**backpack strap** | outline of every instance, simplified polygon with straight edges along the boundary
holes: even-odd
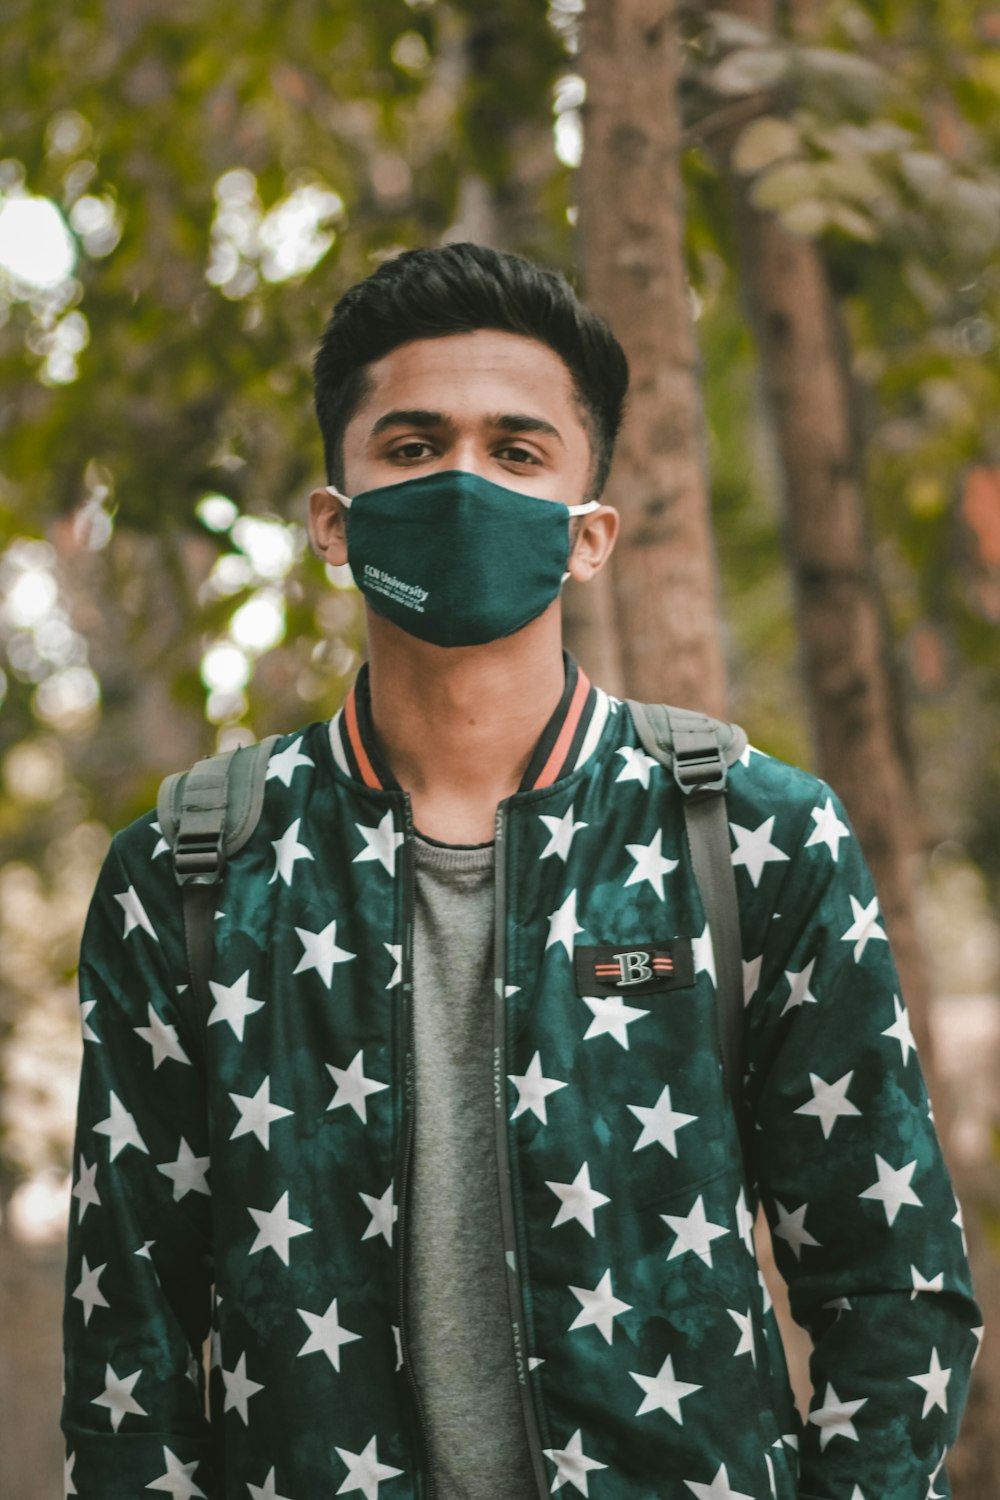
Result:
[[[648,753],[670,769],[683,795],[685,824],[694,872],[708,919],[716,970],[718,1037],[727,1089],[739,1131],[747,1178],[750,1183],[749,1126],[744,1097],[744,1043],[742,953],[738,906],[726,810],[725,791],[729,766],[739,759],[747,744],[746,733],[739,727],[693,711],[662,705],[645,705],[627,699],[640,739]]]
[[[244,846],[256,826],[262,809],[268,760],[277,734],[253,745],[201,759],[188,771],[167,776],[159,788],[157,808],[161,832],[171,849],[175,876],[181,888],[185,941],[191,990],[187,1009],[191,1042],[204,1061],[204,1029],[211,999],[208,983],[213,946],[217,899],[229,858]]]

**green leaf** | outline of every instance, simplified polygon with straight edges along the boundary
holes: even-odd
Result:
[[[789,64],[788,52],[774,48],[746,48],[732,52],[711,70],[707,77],[708,86],[718,93],[729,96],[742,96],[773,87],[785,77]]]
[[[801,134],[794,124],[787,120],[774,116],[764,116],[751,122],[739,135],[731,155],[732,167],[742,175],[752,175],[780,160],[796,156],[801,148]]]
[[[749,189],[753,200],[760,209],[785,210],[803,199],[821,197],[823,181],[822,164],[799,161],[776,164],[757,178]]]

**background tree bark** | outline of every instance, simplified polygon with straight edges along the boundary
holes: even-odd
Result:
[[[612,563],[611,592],[625,686],[631,695],[725,713],[726,688],[705,466],[697,355],[683,254],[683,209],[677,81],[680,55],[676,4],[669,0],[588,0],[581,27],[581,58],[587,93],[584,109],[584,153],[580,176],[580,258],[588,303],[609,319],[632,367],[629,413],[619,444],[607,498],[622,512],[622,534]]]
[[[819,769],[844,800],[873,873],[929,1089],[937,1104],[937,1127],[947,1141],[948,1102],[937,1085],[930,1028],[931,984],[919,932],[915,893],[922,840],[883,599],[867,527],[861,443],[853,416],[856,407],[846,333],[819,248],[753,206],[745,179],[728,172],[741,291],[758,347],[762,381],[783,483],[784,541],[794,589],[802,665]],[[948,1466],[957,1495],[974,1500],[996,1491],[996,1457],[983,1421],[999,1386],[997,1361],[989,1355],[974,1378],[968,1420]],[[775,26],[775,0],[726,0],[726,8],[771,31]],[[991,1256],[975,1225],[970,1246],[982,1293],[998,1284]],[[806,36],[816,17],[812,0],[796,0],[792,21]]]

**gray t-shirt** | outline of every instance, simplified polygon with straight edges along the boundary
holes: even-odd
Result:
[[[493,983],[493,846],[465,848],[435,844],[417,837],[414,947],[415,1137],[411,1184],[411,1245],[407,1290],[411,1363],[422,1401],[437,1500],[523,1500],[537,1493],[526,1442],[515,1370],[503,1255],[494,1137],[496,1127],[492,1075]]]

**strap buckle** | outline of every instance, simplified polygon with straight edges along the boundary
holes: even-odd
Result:
[[[179,835],[174,857],[174,866],[178,884],[215,884],[222,880],[225,864],[224,829],[207,835],[200,832],[186,833],[182,830]]]
[[[674,726],[674,775],[682,793],[687,796],[706,795],[724,791],[727,778],[727,765],[716,734],[700,727]]]

